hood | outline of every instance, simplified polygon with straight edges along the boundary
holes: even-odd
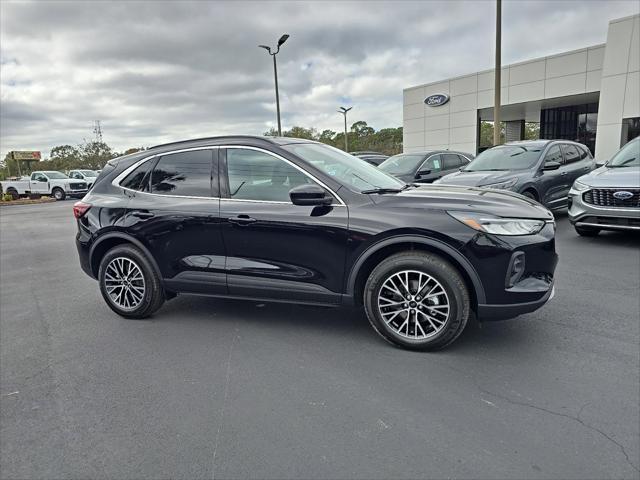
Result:
[[[440,179],[439,184],[481,186],[497,183],[509,180],[518,174],[520,172],[514,171],[477,171],[473,172],[459,171],[446,175]]]
[[[604,188],[608,187],[619,188],[640,188],[640,167],[607,168],[603,166],[579,178],[580,182],[596,188]]]
[[[406,190],[397,194],[373,196],[375,203],[383,203],[390,208],[394,202],[400,207],[413,208],[424,208],[454,211],[468,211],[481,212],[504,217],[552,220],[553,216],[550,211],[535,201],[516,193],[508,191],[445,185],[427,185]]]

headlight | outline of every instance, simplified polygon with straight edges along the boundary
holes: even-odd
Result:
[[[575,181],[574,182],[572,188],[573,189],[577,191],[583,191],[589,189],[590,187],[589,185],[582,183],[577,180]]]
[[[475,230],[487,233],[499,235],[524,235],[537,234],[543,227],[546,221],[531,219],[505,218],[481,213],[469,212],[450,212],[446,212],[457,220]]]
[[[506,181],[502,181],[502,182],[484,185],[480,185],[481,188],[504,189],[508,189],[516,185],[518,180],[517,178],[513,178]]]

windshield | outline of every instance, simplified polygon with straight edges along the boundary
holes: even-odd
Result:
[[[387,172],[393,175],[401,175],[413,173],[415,170],[425,157],[425,154],[400,154],[391,157],[386,160],[377,167],[381,170]]]
[[[365,161],[344,152],[336,148],[326,145],[311,143],[295,143],[297,144],[282,145],[284,149],[298,156],[307,162],[351,189],[358,192],[377,188],[400,189],[406,184],[383,172]]]
[[[607,163],[607,167],[616,168],[636,166],[640,166],[640,138],[637,138],[628,143]]]
[[[98,173],[92,170],[80,170],[80,171],[84,176],[91,177],[97,177]]]
[[[524,170],[533,167],[537,162],[544,147],[541,145],[508,145],[496,147],[486,150],[481,153],[464,168],[463,171],[489,171],[512,170]]]
[[[69,178],[64,174],[60,172],[52,171],[44,171],[43,173],[50,179],[65,179]]]

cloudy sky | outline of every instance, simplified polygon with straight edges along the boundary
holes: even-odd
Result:
[[[402,88],[489,68],[493,62],[494,1],[330,2],[293,1],[275,2],[66,1],[16,2],[0,1],[0,81],[0,158],[13,149],[41,149],[46,156],[53,145],[79,143],[92,137],[93,120],[101,119],[105,141],[117,150],[181,139],[229,133],[261,134],[275,124],[272,60],[257,44],[274,44],[283,32],[291,35],[278,57],[283,129],[294,125],[339,130],[343,121],[335,109],[340,105],[355,105],[349,120],[364,120],[377,129],[402,125]],[[605,42],[608,20],[639,12],[637,0],[607,1],[507,0],[503,4],[503,63],[508,63]]]

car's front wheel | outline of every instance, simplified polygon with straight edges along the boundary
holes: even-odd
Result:
[[[98,278],[102,295],[108,305],[113,311],[126,318],[145,318],[151,315],[161,307],[165,299],[163,290],[158,276],[150,261],[146,257],[142,251],[131,245],[121,245],[113,248],[105,254],[100,263]]]
[[[444,259],[434,254],[412,251],[395,254],[382,261],[371,273],[365,286],[364,303],[367,316],[375,331],[388,341],[396,345],[415,350],[432,350],[444,347],[452,342],[461,334],[467,323],[470,312],[470,296],[464,281],[459,272]]]
[[[52,194],[53,196],[57,201],[61,201],[65,199],[66,197],[66,193],[60,188],[57,187],[52,190]]]

